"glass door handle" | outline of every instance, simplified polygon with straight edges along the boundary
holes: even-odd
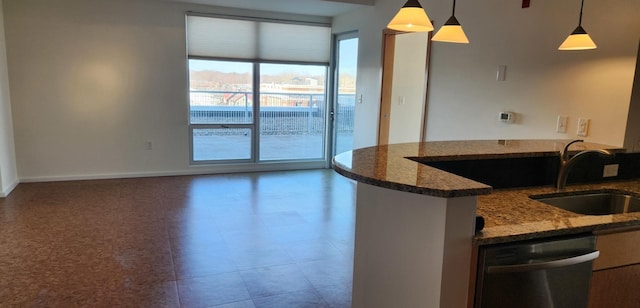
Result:
[[[544,270],[568,266],[595,260],[599,255],[599,251],[596,250],[588,253],[576,256],[552,260],[548,261],[536,262],[536,260],[531,260],[527,263],[513,265],[491,266],[487,267],[487,273],[495,274],[500,273],[505,273],[526,272],[538,270]]]

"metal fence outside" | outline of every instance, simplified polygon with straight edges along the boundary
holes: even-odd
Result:
[[[324,120],[326,114],[325,94],[266,92],[262,92],[260,99],[260,130],[261,134],[277,135],[282,134],[321,134],[325,131]],[[253,94],[249,92],[205,91],[190,91],[190,120],[192,124],[250,124],[253,120]],[[353,132],[353,118],[355,106],[355,94],[339,94],[335,122],[335,129],[339,132]]]

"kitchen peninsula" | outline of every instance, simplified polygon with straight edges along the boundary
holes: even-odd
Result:
[[[598,216],[580,215],[555,208],[528,198],[532,195],[555,193],[556,189],[550,185],[497,189],[481,182],[434,167],[460,161],[471,165],[473,169],[485,170],[489,173],[501,173],[498,180],[517,183],[524,180],[518,166],[554,163],[569,140],[490,140],[486,141],[444,141],[387,145],[360,149],[340,154],[334,158],[334,168],[339,174],[358,181],[354,267],[353,307],[466,307],[468,298],[470,266],[473,257],[473,245],[481,245],[595,231],[600,229],[640,225],[640,213]],[[629,180],[602,184],[571,184],[564,191],[598,189],[622,189],[640,194],[640,181]],[[595,143],[582,143],[571,146],[571,152],[604,148],[620,153],[624,149]],[[543,168],[535,168],[531,184],[544,183],[552,174]],[[476,213],[486,218],[486,228],[476,235],[474,229]],[[517,173],[519,179],[510,179]],[[484,165],[476,162],[493,162]],[[517,165],[521,159],[526,163]]]

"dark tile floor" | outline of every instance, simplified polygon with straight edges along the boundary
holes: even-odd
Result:
[[[349,307],[351,300],[354,219],[354,184],[330,170],[305,171],[65,182],[22,184],[6,199],[0,199],[0,306],[63,307]]]

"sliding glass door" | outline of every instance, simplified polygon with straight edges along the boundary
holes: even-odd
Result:
[[[260,64],[260,101],[259,105],[260,139],[260,160],[290,160],[323,159],[324,155],[326,97],[326,77],[327,67],[314,65],[276,64]]]
[[[328,69],[331,58],[331,29],[329,24],[306,21],[265,19],[243,16],[228,16],[190,13],[186,16],[187,30],[187,49],[189,61],[191,157],[191,164],[206,164],[295,162],[302,166],[326,165],[327,148],[326,143],[327,120],[326,111],[328,104],[326,91]]]
[[[193,59],[189,61],[190,75],[190,123],[192,138],[192,162],[197,163],[212,163],[323,160],[325,156],[326,116],[326,86],[327,67],[322,65],[282,64]]]
[[[333,109],[334,118],[333,125],[333,156],[353,149],[353,137],[355,117],[356,89],[358,42],[357,31],[336,36],[336,46],[335,91]]]

